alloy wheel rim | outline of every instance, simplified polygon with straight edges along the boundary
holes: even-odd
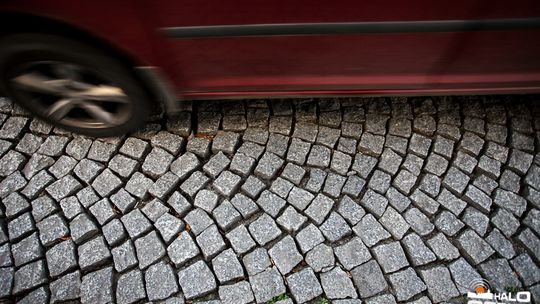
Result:
[[[56,61],[36,61],[23,64],[10,80],[10,85],[20,97],[26,100],[32,111],[49,120],[67,126],[80,128],[97,129],[109,128],[122,125],[130,118],[132,109],[132,102],[123,89],[118,86],[101,74],[76,64]]]

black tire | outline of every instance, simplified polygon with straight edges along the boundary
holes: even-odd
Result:
[[[119,136],[136,130],[143,126],[149,115],[151,109],[148,96],[141,83],[134,75],[130,67],[125,66],[122,62],[91,46],[74,40],[47,34],[14,34],[0,39],[0,85],[7,96],[34,115],[54,125],[72,132],[97,137]],[[123,91],[129,101],[129,108],[118,125],[98,127],[81,127],[73,124],[68,125],[60,121],[51,119],[45,115],[44,111],[36,106],[34,101],[16,88],[11,81],[18,70],[30,62],[59,62],[71,64],[83,67],[112,82],[117,87]]]

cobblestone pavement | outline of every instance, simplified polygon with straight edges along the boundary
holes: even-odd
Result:
[[[538,304],[540,291],[540,98],[536,96],[491,97],[363,99],[203,102],[186,106],[175,118],[158,119],[145,130],[125,138],[94,140],[67,133],[30,118],[3,98],[0,103],[0,298],[28,303],[79,301],[86,303],[183,302],[230,303],[361,303],[462,303],[470,282],[482,276],[498,291],[514,288],[531,291]]]

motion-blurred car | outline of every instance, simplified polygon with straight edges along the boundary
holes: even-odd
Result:
[[[158,102],[167,111],[175,111],[178,100],[331,95],[411,95],[540,92],[540,2],[533,0],[502,1],[498,0],[461,0],[449,1],[415,0],[404,1],[354,0],[327,1],[317,0],[116,0],[112,1],[52,0],[0,0],[0,83],[5,94],[36,115],[68,130],[95,136],[117,135],[132,131],[143,124],[153,104]]]

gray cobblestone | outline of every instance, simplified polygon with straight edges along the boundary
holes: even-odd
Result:
[[[450,273],[446,267],[438,266],[433,268],[420,271],[420,275],[424,281],[427,286],[428,292],[432,300],[437,303],[440,302],[447,301],[459,295],[459,292],[451,279]]]
[[[85,271],[105,263],[111,256],[110,252],[105,243],[103,237],[99,236],[83,244],[78,247],[78,251],[79,263],[81,270]]]
[[[156,264],[149,267],[144,276],[145,278],[145,284],[148,297],[149,301],[163,300],[178,292],[178,287],[177,280],[172,267],[164,262],[160,262]]]
[[[326,271],[330,269],[334,266],[335,262],[334,252],[333,248],[323,243],[318,245],[307,253],[305,257],[306,263],[316,272],[322,272]]]
[[[402,243],[410,258],[413,265],[418,266],[427,264],[436,260],[436,256],[424,243],[421,238],[417,234],[411,233],[403,238],[403,242]]]
[[[112,267],[108,267],[100,270],[95,271],[85,275],[82,279],[80,292],[81,296],[81,303],[105,303],[113,301],[113,274]]]
[[[146,235],[136,240],[135,241],[135,246],[139,263],[139,268],[144,269],[151,265],[157,261],[166,254],[166,249],[154,230]]]
[[[83,213],[76,217],[70,222],[70,226],[71,236],[74,242],[78,244],[81,244],[93,236],[96,235],[99,231],[97,227],[87,214]]]
[[[359,293],[362,298],[366,298],[374,295],[386,289],[388,286],[386,281],[379,266],[375,260],[371,260],[353,269],[351,272],[353,279]]]
[[[371,214],[367,214],[367,215],[363,217],[361,221],[355,226],[353,228],[354,233],[359,236],[366,245],[370,247],[385,239],[389,238],[391,236],[382,226]]]
[[[201,249],[202,252],[205,259],[208,260],[212,259],[216,255],[222,251],[226,246],[222,237],[215,225],[212,225],[206,229],[198,235],[196,239],[197,243]]]
[[[117,284],[116,295],[116,300],[120,303],[134,303],[145,298],[146,294],[144,286],[143,277],[142,273],[138,270],[133,270],[129,272],[121,275],[118,280]]]
[[[181,271],[178,273],[179,283],[186,299],[190,299],[202,296],[207,294],[216,290],[217,286],[214,276],[207,265],[203,261],[199,261],[194,264]]]

